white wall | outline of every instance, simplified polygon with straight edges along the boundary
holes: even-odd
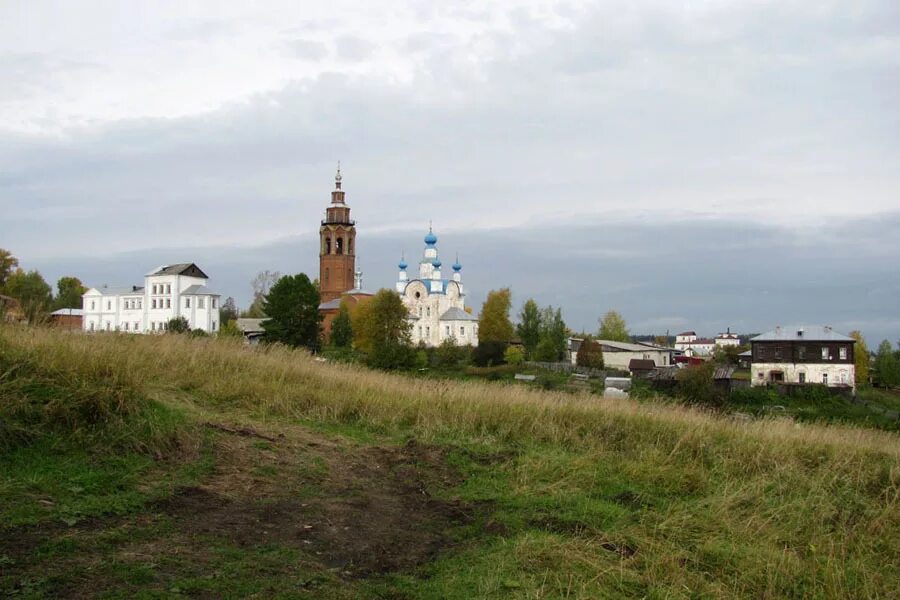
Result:
[[[800,373],[805,373],[805,383],[823,384],[823,375],[827,375],[827,385],[831,386],[844,385],[851,385],[855,391],[855,365],[851,363],[830,364],[820,363],[806,363],[802,364],[786,363],[751,363],[751,384],[755,386],[762,386],[770,382],[770,371],[783,371],[785,383],[800,383]]]

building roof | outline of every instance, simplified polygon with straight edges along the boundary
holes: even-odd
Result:
[[[716,337],[716,339],[738,339],[739,336],[737,334],[727,333],[719,333]]]
[[[62,308],[57,310],[50,313],[53,316],[83,316],[84,314],[83,309],[69,308]]]
[[[136,296],[143,295],[144,291],[144,286],[111,287],[103,286],[102,287],[90,288],[96,291],[103,296]],[[90,289],[86,294],[90,292]]]
[[[212,291],[207,287],[203,285],[194,284],[190,286],[181,292],[181,295],[196,295],[217,296],[221,295]]]
[[[318,307],[319,310],[334,310],[339,309],[342,298],[336,298],[327,302],[321,303]]]
[[[446,294],[449,284],[454,282],[458,287],[460,282],[457,282],[453,279],[441,279],[442,285],[441,291],[431,291],[431,285],[432,279],[427,279],[415,278],[407,281],[403,292],[412,283],[416,281],[422,282],[425,286],[428,294]]]
[[[776,341],[832,341],[855,342],[853,338],[836,332],[829,326],[804,326],[787,326],[783,327],[779,326],[773,330],[762,334],[751,339],[753,342]]]
[[[715,345],[715,340],[707,338],[699,338],[694,340],[686,342],[676,342],[682,345]]]
[[[751,350],[747,350],[738,354],[739,357],[751,358],[752,356],[752,352]]]
[[[634,358],[630,360],[628,368],[630,370],[652,370],[656,368],[655,361],[648,359],[640,359]]]
[[[584,342],[583,338],[570,337],[568,340],[568,350],[577,354],[579,351],[581,346]]]
[[[158,275],[184,275],[208,279],[208,276],[194,263],[181,263],[177,264],[161,266],[146,274],[149,276]]]
[[[457,307],[451,307],[440,316],[439,320],[444,321],[450,320],[451,321],[477,321],[478,319],[473,315],[468,313],[464,310]]]
[[[679,336],[696,336],[696,332],[692,331],[685,331],[675,335]]]
[[[665,349],[655,349],[645,345],[625,342],[621,342],[609,340],[595,340],[602,346],[605,352],[609,347],[609,351],[637,352],[660,351],[668,351]]]
[[[237,328],[244,334],[264,333],[265,331],[261,324],[269,319],[265,318],[239,318],[235,320]]]
[[[736,370],[736,367],[732,365],[720,365],[715,369],[713,377],[714,380],[722,380],[731,379],[733,375]]]

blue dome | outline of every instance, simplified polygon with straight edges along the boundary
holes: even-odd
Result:
[[[452,267],[455,272],[459,272],[462,268],[462,266],[457,260],[452,266]]]
[[[435,258],[433,262],[432,261],[432,266],[435,268],[440,268],[442,265],[442,263],[439,258]]]
[[[425,236],[424,240],[427,245],[432,246],[436,244],[438,240],[437,236],[431,231],[429,231],[429,233]]]
[[[398,265],[399,269],[402,270],[406,270],[408,266],[408,265],[405,260],[401,259],[400,263]]]

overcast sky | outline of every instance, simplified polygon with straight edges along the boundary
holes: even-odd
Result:
[[[604,310],[618,308],[637,333],[692,328],[709,335],[726,326],[756,332],[793,321],[862,328],[872,338],[900,336],[900,2],[883,1],[625,2],[271,2],[267,3],[133,2],[0,2],[0,245],[50,278],[73,273],[90,285],[139,283],[141,274],[163,262],[198,261],[221,292],[247,304],[251,274],[263,269],[316,271],[316,231],[331,189],[336,161],[341,159],[348,199],[359,225],[358,246],[368,289],[392,285],[399,251],[417,258],[428,221],[433,220],[445,258],[459,251],[475,308],[488,289],[511,284],[517,305],[528,296],[561,306],[572,327],[592,329]]]

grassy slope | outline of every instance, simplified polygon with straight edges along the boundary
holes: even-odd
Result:
[[[122,575],[110,589],[160,594],[199,591],[238,596],[264,589],[290,597],[526,598],[667,597],[896,597],[900,592],[900,510],[898,494],[900,444],[896,435],[861,429],[796,425],[788,421],[731,422],[687,409],[540,392],[507,385],[413,379],[316,362],[302,353],[279,349],[253,351],[221,341],[174,337],[85,336],[0,328],[0,353],[6,374],[0,381],[0,410],[25,393],[10,382],[49,377],[57,394],[81,386],[84,398],[107,394],[109,385],[126,393],[111,396],[144,406],[113,426],[69,433],[64,424],[33,420],[32,434],[29,445],[8,446],[0,460],[0,506],[6,525],[85,517],[106,512],[130,514],[132,520],[97,533],[53,534],[17,567],[16,577],[0,578],[0,588],[36,594],[84,573],[59,572],[54,581],[33,583],[32,574],[80,548],[122,564]],[[477,520],[450,531],[458,543],[417,569],[357,579],[340,579],[308,554],[289,546],[220,547],[202,563],[226,574],[216,584],[198,580],[202,575],[161,561],[141,562],[123,558],[117,536],[165,540],[173,524],[164,518],[146,523],[142,502],[168,494],[177,486],[210,478],[207,460],[208,435],[198,433],[194,423],[215,418],[287,434],[300,422],[349,453],[405,442],[409,437],[445,449],[445,458],[464,478],[429,491],[440,497],[480,507]],[[277,464],[256,474],[260,485],[288,480]],[[305,564],[301,580],[321,583],[309,592],[284,565]],[[10,374],[10,364],[26,365],[28,374]],[[119,449],[104,452],[106,442]]]

